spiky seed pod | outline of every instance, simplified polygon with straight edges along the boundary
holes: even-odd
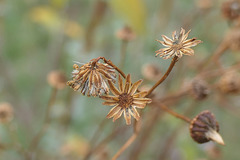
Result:
[[[215,117],[210,111],[206,110],[207,111],[204,111],[199,114],[191,121],[189,129],[190,129],[190,134],[194,141],[195,141],[198,143],[205,143],[211,141],[211,140],[223,145],[224,145],[224,142],[222,138],[218,132],[219,132],[219,127],[218,123],[215,118]]]
[[[221,7],[223,17],[229,20],[234,20],[238,18],[239,18],[240,14],[240,1],[238,0],[230,0],[222,3],[222,9]]]
[[[2,103],[0,105],[0,122],[2,123],[6,123],[10,122],[13,118],[13,109],[12,105],[6,102]]]
[[[161,75],[161,71],[156,65],[150,63],[143,65],[141,72],[142,70],[142,74],[144,77],[145,78],[148,80],[153,81],[157,81],[160,77],[161,79],[162,73]]]
[[[76,64],[73,65],[74,71],[73,69],[72,74],[73,80],[68,81],[67,84],[69,86],[75,91],[80,91],[83,95],[87,94],[87,96],[96,96],[104,94],[109,94],[109,89],[107,83],[108,80],[114,82],[114,84],[116,80],[116,76],[115,69],[109,65],[104,63],[97,62],[93,60],[88,63],[81,66],[81,67]]]
[[[53,70],[55,71],[51,71],[47,76],[47,80],[49,85],[55,88],[59,89],[63,89],[66,85],[67,80],[64,73],[61,71]]]
[[[194,79],[191,84],[191,95],[192,95],[194,99],[198,100],[202,100],[206,98],[210,92],[210,90],[208,86],[207,82],[203,81],[205,80],[199,79]]]
[[[164,59],[168,59],[172,57],[176,56],[179,58],[180,58],[184,55],[186,55],[190,56],[194,55],[194,50],[190,48],[193,47],[203,42],[200,40],[195,39],[197,38],[187,39],[189,34],[191,30],[189,30],[186,34],[185,31],[182,27],[179,35],[178,36],[176,31],[175,30],[172,34],[172,39],[171,39],[164,35],[162,35],[163,41],[157,40],[160,43],[167,48],[160,49],[156,51],[155,52],[157,57],[158,55]]]
[[[231,93],[238,93],[240,90],[240,77],[238,73],[239,72],[237,72],[233,70],[232,71],[226,72],[220,79],[217,85],[218,85],[218,87],[221,92],[226,94]]]
[[[116,33],[116,37],[121,40],[127,41],[131,41],[132,40],[136,37],[136,35],[132,30],[130,27],[127,26],[121,29]]]
[[[120,75],[118,77],[118,88],[116,88],[112,82],[108,80],[110,88],[110,89],[113,95],[99,96],[106,102],[103,102],[103,105],[114,106],[110,111],[107,116],[107,118],[113,118],[113,122],[114,121],[121,117],[122,113],[123,114],[127,125],[131,125],[131,116],[132,116],[137,120],[139,120],[140,116],[137,110],[137,108],[142,109],[146,106],[147,103],[151,103],[151,98],[147,98],[143,97],[145,96],[147,92],[141,92],[135,93],[142,82],[142,80],[140,80],[132,84],[130,74],[128,74],[124,85],[123,81]]]

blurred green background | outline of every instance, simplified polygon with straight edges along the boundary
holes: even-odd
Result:
[[[221,15],[221,0],[216,1],[212,0],[210,5],[204,8],[197,0],[110,0],[103,1],[94,0],[0,0],[0,102],[8,102],[12,104],[15,116],[13,122],[11,123],[18,145],[26,151],[27,156],[22,155],[14,148],[9,147],[0,149],[0,160],[35,159],[63,160],[72,159],[82,159],[93,144],[91,140],[95,132],[109,111],[110,107],[101,105],[102,101],[97,98],[83,96],[67,87],[57,92],[56,101],[51,109],[50,115],[51,119],[50,125],[41,139],[38,148],[38,152],[34,154],[27,152],[29,145],[42,126],[46,112],[47,105],[52,89],[46,80],[48,73],[54,70],[60,70],[66,73],[67,80],[71,79],[72,66],[75,62],[86,63],[92,59],[101,56],[111,59],[114,64],[120,65],[121,40],[116,36],[116,32],[126,26],[130,26],[136,34],[136,38],[127,44],[127,54],[123,69],[127,73],[132,74],[133,82],[143,77],[140,70],[144,64],[151,63],[155,64],[164,72],[171,61],[155,57],[155,51],[162,47],[155,39],[161,39],[162,34],[170,36],[173,30],[179,31],[181,26],[187,30],[192,29],[189,37],[196,37],[204,42],[195,48],[195,56],[182,58],[164,84],[158,89],[159,97],[175,92],[181,88],[183,81],[191,79],[197,75],[195,65],[209,57],[217,47],[230,25]],[[234,115],[224,109],[220,108],[216,102],[216,97],[214,93],[205,101],[196,103],[194,112],[191,117],[208,108],[215,114],[220,126],[220,132],[227,146],[216,146],[211,142],[201,145],[195,143],[189,135],[188,125],[169,115],[165,115],[157,121],[152,132],[148,136],[146,145],[139,155],[138,159],[145,160],[158,159],[160,153],[164,150],[166,140],[178,127],[182,126],[177,132],[172,145],[167,153],[167,160],[200,160],[211,159],[211,148],[216,147],[221,159],[239,159],[240,137],[239,112]],[[90,159],[110,159],[131,135],[133,127],[129,126],[123,134],[119,134]],[[113,123],[108,119],[105,126],[101,128],[100,135],[94,143],[95,144],[111,133],[114,127],[126,125],[122,117],[118,122]],[[3,123],[0,127],[0,144],[7,144],[13,140],[6,126]],[[240,60],[240,54],[229,51],[223,57],[224,65],[229,66]],[[188,97],[182,99],[177,105],[177,112],[182,113],[185,108],[193,103],[192,98]],[[134,149],[141,142],[137,139],[123,154],[119,159],[126,160]],[[239,107],[239,95],[229,97],[229,105]],[[151,109],[145,108],[145,115],[151,113]],[[143,84],[155,84],[147,80]],[[147,119],[143,123],[147,126]]]

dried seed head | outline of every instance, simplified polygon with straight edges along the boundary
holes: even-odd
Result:
[[[5,103],[1,103],[0,106],[0,122],[2,123],[6,123],[10,122],[13,118],[13,109],[11,104],[4,102]]]
[[[234,20],[238,18],[239,18],[240,14],[240,1],[238,0],[228,0],[230,1],[223,2],[222,5],[222,14],[226,19],[230,20]]]
[[[198,100],[202,100],[206,98],[210,92],[208,85],[204,80],[200,79],[194,79],[191,84],[191,94],[194,98],[194,99]]]
[[[185,31],[182,27],[178,36],[176,31],[175,30],[172,34],[172,39],[171,39],[164,35],[162,35],[163,41],[157,40],[160,43],[167,48],[160,49],[156,51],[155,52],[157,57],[158,55],[164,59],[168,59],[172,57],[176,56],[179,58],[180,58],[184,55],[188,55],[190,56],[194,55],[194,50],[190,48],[193,47],[202,42],[201,40],[197,40],[196,38],[188,39],[187,38],[191,30],[189,30],[186,34]]]
[[[136,38],[136,36],[134,32],[133,32],[131,28],[126,26],[127,27],[125,27],[121,29],[116,33],[116,37],[121,40],[128,41],[130,41]]]
[[[233,71],[228,71],[230,72],[226,72],[220,79],[217,85],[218,85],[219,90],[223,93],[238,93],[240,90],[240,77],[238,73],[239,72]]]
[[[81,66],[81,67],[76,64],[73,65],[74,71],[73,69],[72,74],[73,80],[68,81],[67,84],[69,86],[75,91],[80,91],[83,95],[87,94],[89,96],[96,96],[109,93],[109,89],[107,85],[107,81],[109,80],[115,83],[116,79],[116,75],[115,70],[114,68],[107,64],[98,62],[98,60],[94,59],[88,63]]]
[[[225,39],[227,44],[228,44],[230,49],[234,51],[239,51],[240,49],[240,31],[238,27],[235,27],[233,28],[226,34]]]
[[[113,95],[100,96],[100,98],[104,99],[103,105],[115,106],[110,110],[110,111],[107,116],[107,118],[113,118],[113,122],[114,121],[121,117],[122,113],[123,114],[126,121],[126,124],[129,125],[131,124],[131,116],[132,116],[137,120],[139,120],[140,116],[137,110],[137,108],[143,109],[146,105],[147,103],[151,103],[151,99],[149,98],[145,98],[145,96],[147,92],[141,92],[135,93],[142,82],[142,80],[140,80],[132,84],[130,74],[128,74],[124,85],[120,74],[118,77],[118,88],[116,88],[112,82],[108,80],[110,88],[110,89],[113,94]]]
[[[219,132],[219,126],[217,121],[216,120],[214,115],[209,111],[204,111],[199,114],[191,121],[190,126],[190,134],[194,141],[195,141],[198,143],[205,143],[210,141],[211,140],[223,145],[224,145],[224,142],[222,138],[218,132]]]
[[[65,76],[63,72],[59,71],[51,71],[47,76],[47,80],[50,86],[51,86],[58,89],[63,89],[66,85],[66,81],[67,81]]]
[[[145,78],[148,80],[153,81],[157,81],[160,77],[161,79],[161,75],[162,75],[160,70],[156,65],[148,63],[148,64],[143,65],[142,70],[142,74],[144,77]]]
[[[206,10],[212,8],[213,4],[213,0],[197,0],[196,3],[197,7],[203,10]]]

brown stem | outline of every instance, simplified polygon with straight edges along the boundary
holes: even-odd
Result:
[[[120,128],[119,128],[115,130],[104,139],[94,148],[90,149],[89,151],[83,159],[84,160],[88,160],[94,152],[96,152],[100,149],[102,149],[104,145],[111,141],[114,137],[120,133],[120,132],[125,131],[126,127],[125,126]]]
[[[219,60],[219,59],[225,52],[229,47],[229,44],[227,42],[223,40],[217,48],[212,55],[212,57],[205,58],[207,59],[203,61],[203,62],[198,68],[198,69],[201,73],[210,62],[214,61],[217,66],[219,66],[217,67],[221,69],[223,68]]]
[[[121,74],[123,78],[126,78],[126,76],[123,71],[113,64],[111,60],[106,60],[106,58],[104,57],[98,57],[97,60],[98,60],[102,59],[104,62],[111,66]]]
[[[30,150],[34,151],[37,147],[42,137],[48,128],[49,127],[50,119],[50,112],[53,105],[55,101],[57,93],[57,88],[53,88],[52,91],[50,98],[48,102],[47,108],[46,110],[46,114],[44,120],[44,122],[41,129],[40,130],[32,140],[29,147]]]
[[[177,118],[181,119],[188,123],[192,122],[190,121],[192,120],[187,117],[183,115],[177,113],[170,109],[166,106],[164,104],[160,104],[161,108],[164,110]]]
[[[178,58],[176,55],[172,60],[170,65],[168,69],[161,79],[157,82],[156,83],[148,92],[146,96],[145,97],[149,96],[154,90],[154,89],[162,83],[168,76],[172,70],[174,66],[178,59]]]
[[[126,142],[118,151],[113,157],[112,160],[117,160],[118,157],[132,144],[135,140],[139,132],[140,127],[139,123],[141,122],[137,122],[135,119],[134,128],[134,133],[132,135]]]
[[[120,66],[119,64],[120,68],[122,68],[124,67],[124,65],[126,57],[126,52],[128,41],[124,40],[122,40],[121,49],[121,53],[120,57],[121,55],[120,60]]]

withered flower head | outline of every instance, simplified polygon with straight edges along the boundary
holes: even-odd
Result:
[[[208,85],[204,80],[200,79],[194,79],[191,84],[191,95],[197,100],[201,100],[205,99],[208,95],[210,91]]]
[[[160,49],[156,51],[156,56],[158,56],[158,55],[164,59],[168,59],[174,56],[176,56],[181,59],[182,55],[187,55],[191,56],[194,55],[194,50],[189,47],[193,47],[202,42],[201,40],[197,40],[196,38],[188,39],[187,38],[191,30],[189,30],[186,34],[185,31],[182,27],[179,35],[178,36],[176,31],[175,30],[172,34],[172,39],[171,39],[164,35],[162,35],[163,41],[157,40],[160,43],[167,48]]]
[[[218,83],[218,87],[222,93],[238,93],[240,90],[240,77],[238,73],[234,70],[231,71],[227,72],[220,78],[220,79]]]
[[[238,18],[239,18],[240,14],[240,1],[238,0],[228,0],[230,1],[223,2],[222,5],[222,13],[225,18],[230,20],[234,20]]]
[[[13,109],[11,104],[4,102],[6,103],[1,103],[0,106],[0,122],[2,123],[6,123],[10,122],[13,118]]]
[[[63,89],[66,85],[66,81],[67,81],[65,76],[63,72],[59,71],[52,71],[48,74],[47,79],[47,80],[50,86],[51,86],[58,89]]]
[[[130,27],[127,26],[119,30],[116,34],[117,38],[121,39],[119,40],[129,41],[133,40],[136,36],[135,34]]]
[[[192,139],[198,143],[205,143],[210,141],[211,140],[216,142],[222,145],[224,145],[224,142],[221,136],[218,132],[219,132],[219,127],[218,123],[215,118],[215,117],[210,111],[206,110],[197,115],[191,122],[190,125],[190,132]]]
[[[109,95],[99,97],[103,99],[104,99],[103,105],[115,106],[110,110],[110,111],[107,116],[107,118],[112,118],[113,116],[113,121],[114,121],[121,117],[122,113],[123,114],[126,121],[126,124],[129,125],[131,124],[131,115],[137,120],[139,120],[140,116],[138,112],[137,113],[137,108],[143,109],[146,105],[147,103],[151,103],[151,99],[149,98],[143,98],[146,94],[146,92],[142,92],[134,93],[138,90],[137,89],[142,82],[142,80],[139,80],[133,84],[131,82],[130,74],[128,74],[124,85],[121,77],[119,74],[118,83],[118,90],[111,81],[107,81],[109,82],[110,89],[113,94],[114,95]]]
[[[111,81],[115,83],[116,77],[115,69],[109,65],[107,64],[98,62],[94,59],[88,63],[85,64],[80,67],[76,64],[73,65],[74,71],[73,69],[72,74],[73,80],[68,81],[67,84],[68,85],[76,91],[80,91],[84,96],[87,93],[88,96],[96,96],[104,94],[109,94],[109,89],[107,85],[107,80]]]

